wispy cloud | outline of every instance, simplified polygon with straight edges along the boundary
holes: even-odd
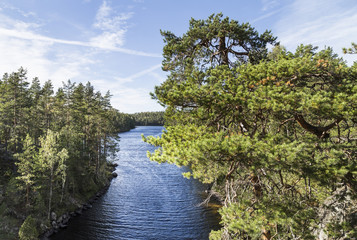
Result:
[[[254,19],[251,21],[250,22],[250,23],[254,23],[268,18],[282,11],[283,9],[284,11],[284,7],[282,8],[280,8],[276,10],[271,11],[259,17]]]
[[[155,70],[159,69],[161,68],[161,64],[157,64],[159,65],[156,65],[147,69],[143,70],[139,72],[124,78],[116,78],[119,83],[124,83],[131,82],[138,78],[149,74],[156,77],[159,80],[161,80],[161,77],[157,75],[153,74]]]
[[[85,41],[78,41],[49,37],[42,34],[38,33],[41,25],[35,22],[28,21],[26,22],[19,20],[15,20],[0,13],[0,36],[4,36],[19,39],[33,41],[40,41],[46,44],[61,44],[85,47],[94,48],[105,51],[118,52],[131,55],[150,57],[156,57],[161,58],[160,54],[146,52],[125,48],[123,47],[124,43],[125,35],[127,31],[127,25],[126,21],[132,17],[133,13],[115,13],[105,0],[97,12],[93,26],[96,29],[100,31],[97,35]],[[24,15],[29,16],[30,13],[26,13],[10,6],[6,5],[6,9],[11,9]]]
[[[110,35],[110,33],[103,33],[103,35],[98,36],[90,42],[77,41],[54,38],[49,37],[38,34],[28,29],[26,23],[22,23],[23,24],[23,28],[17,27],[13,29],[4,28],[0,27],[0,35],[4,36],[13,37],[18,39],[39,41],[46,42],[50,44],[56,43],[60,44],[73,45],[78,46],[95,48],[104,50],[108,51],[119,52],[132,55],[151,57],[161,57],[161,54],[150,53],[119,47],[113,46],[113,41],[121,41],[117,35]],[[21,23],[17,23],[20,25]]]
[[[116,14],[113,9],[108,5],[106,1],[104,1],[100,7],[97,12],[93,26],[103,32],[97,36],[93,37],[90,41],[92,46],[96,46],[100,48],[107,48],[112,49],[118,47],[123,46],[125,39],[125,35],[127,31],[128,26],[127,25],[127,21],[133,16],[133,12]]]
[[[0,2],[0,12],[3,9],[7,11],[11,11],[16,12],[16,13],[21,15],[22,16],[27,18],[28,17],[37,17],[36,13],[35,13],[31,11],[27,12],[15,7],[4,2]]]
[[[151,111],[162,111],[163,109],[155,100],[151,99],[150,92],[153,91],[152,87],[148,88],[143,87],[133,86],[133,82],[139,80],[148,79],[145,81],[150,81],[152,85],[157,85],[163,82],[164,78],[160,69],[162,64],[158,64],[153,66],[126,77],[120,78],[116,77],[114,81],[106,82],[104,85],[104,80],[94,80],[94,85],[102,87],[101,91],[104,92],[109,89],[115,97],[112,101],[114,106],[115,104],[120,110],[127,113],[131,113],[143,111],[147,111],[147,109],[151,109]]]
[[[345,5],[343,9],[338,1],[326,0],[317,0],[313,1],[305,0],[297,0],[284,10],[284,15],[276,25],[275,27],[277,35],[282,45],[286,46],[290,50],[294,50],[298,44],[312,44],[321,48],[328,46],[332,46],[337,53],[341,53],[342,47],[349,46],[351,41],[356,41],[357,37],[357,7],[353,3],[347,12]]]
[[[277,6],[278,4],[279,6],[279,0],[262,0],[262,5],[263,5],[262,9],[263,11],[267,11]]]

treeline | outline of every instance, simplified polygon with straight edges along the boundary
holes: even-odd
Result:
[[[131,115],[135,120],[135,125],[138,126],[163,126],[164,124],[164,112],[162,111],[158,112],[143,112],[135,113]]]
[[[210,239],[265,239],[349,239],[356,238],[357,172],[357,62],[350,67],[329,48],[319,51],[311,45],[299,46],[295,52],[290,52],[278,44],[275,37],[268,31],[260,34],[248,24],[229,19],[218,13],[205,20],[191,19],[188,32],[179,37],[168,31],[161,32],[165,41],[163,67],[169,74],[167,80],[155,89],[155,96],[166,108],[165,133],[160,137],[147,137],[146,142],[162,147],[149,155],[152,160],[190,167],[191,171],[185,173],[186,178],[191,176],[212,185],[211,194],[217,194],[221,197],[223,206],[219,211],[222,217],[222,230],[211,232]],[[356,53],[355,43],[345,52]],[[274,46],[270,52],[267,47],[269,43]]]
[[[104,95],[94,89],[89,82],[85,85],[73,83],[69,80],[55,92],[51,81],[46,81],[42,87],[38,78],[34,78],[31,83],[27,79],[25,70],[21,68],[16,72],[4,75],[0,82],[0,207],[0,229],[5,229],[9,235],[4,236],[0,234],[4,238],[13,238],[16,228],[11,230],[11,225],[19,226],[25,218],[36,219],[32,223],[34,232],[39,233],[51,227],[50,216],[52,212],[62,214],[88,198],[102,187],[107,184],[110,171],[108,164],[108,157],[113,156],[118,150],[118,132],[129,130],[135,126],[134,120],[130,115],[121,113],[110,105],[111,96],[109,92]]]

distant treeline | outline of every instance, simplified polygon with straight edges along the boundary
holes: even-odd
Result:
[[[19,228],[24,219],[28,219],[20,230],[20,239],[35,239],[42,230],[50,228],[53,220],[51,216],[54,211],[58,216],[76,207],[108,183],[108,178],[111,173],[111,166],[106,159],[118,152],[118,133],[129,130],[135,127],[135,121],[131,115],[121,113],[110,105],[111,96],[109,92],[104,95],[95,90],[89,82],[85,85],[73,83],[69,80],[55,92],[51,81],[46,81],[42,87],[39,78],[34,78],[30,84],[27,79],[27,71],[21,68],[16,72],[5,74],[0,81],[0,239],[16,239]]]
[[[163,126],[164,124],[164,112],[162,111],[158,111],[160,112],[141,112],[133,114],[131,115],[134,117],[136,126]]]

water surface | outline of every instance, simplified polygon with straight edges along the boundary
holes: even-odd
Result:
[[[69,227],[53,236],[51,240],[68,239],[82,240],[155,239],[208,239],[210,230],[219,228],[218,223],[219,219],[218,215],[214,209],[199,205],[204,199],[204,193],[205,187],[197,181],[183,178],[182,173],[185,169],[181,169],[176,166],[167,164],[160,164],[151,161],[145,156],[148,150],[153,152],[155,148],[141,141],[141,134],[157,136],[161,134],[163,127],[138,127],[128,132],[120,133],[120,151],[116,160],[118,177],[113,180],[106,194],[93,204],[93,208],[86,211],[81,216],[71,219]]]

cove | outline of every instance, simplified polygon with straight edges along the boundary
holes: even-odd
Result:
[[[120,151],[115,161],[118,165],[115,172],[119,175],[113,180],[107,192],[99,200],[94,203],[92,208],[86,211],[80,216],[71,219],[67,229],[62,230],[49,239],[54,240],[77,239],[90,240],[155,239],[195,239],[199,240],[208,239],[209,233],[212,229],[219,229],[219,215],[215,208],[200,205],[205,198],[204,192],[206,187],[196,180],[183,178],[182,172],[187,170],[173,165],[156,163],[149,160],[146,156],[147,151],[154,151],[155,147],[149,145],[141,140],[141,134],[157,136],[161,134],[163,127],[153,126],[140,126],[128,132],[120,133]]]

